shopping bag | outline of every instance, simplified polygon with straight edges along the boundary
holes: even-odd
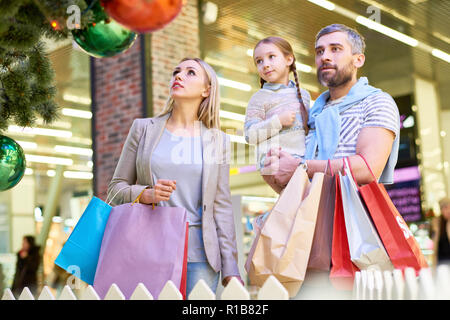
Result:
[[[94,283],[95,271],[96,271],[100,249],[104,232],[112,207],[100,199],[94,196],[89,203],[75,226],[68,239],[63,246],[60,252],[55,260],[55,264],[67,271],[76,270],[74,276],[79,276],[81,280],[91,285]]]
[[[369,165],[364,157],[360,155],[366,164],[374,179],[371,183],[359,187],[359,191],[368,209],[370,215],[393,265],[397,269],[404,269],[408,267],[413,267],[417,273],[423,268],[429,267],[414,236],[393,203],[383,185],[379,184]]]
[[[327,174],[327,170],[326,168],[322,187],[316,224],[308,265],[308,269],[329,271],[331,267],[331,250],[332,244],[333,224],[335,200],[335,178],[331,168],[330,161],[328,161],[328,166],[331,171],[331,175]]]
[[[296,295],[304,279],[313,237],[324,173],[316,173],[310,183],[304,168],[297,168],[275,205],[263,223],[261,229],[254,242],[246,263],[246,268],[250,281],[253,285],[262,286],[266,279],[271,275],[275,276],[285,287],[291,297]]]
[[[333,226],[332,249],[332,266],[330,272],[330,281],[335,289],[342,290],[352,290],[355,272],[359,270],[353,263],[351,260],[344,217],[340,181],[339,176],[335,174],[335,209]]]
[[[353,176],[349,166],[349,162],[348,157],[344,159],[344,168],[345,176],[339,172],[344,217],[351,259],[356,266],[361,270],[365,270],[369,269],[382,271],[387,270],[393,270],[393,266],[385,249],[361,199]]]
[[[169,279],[177,286],[185,299],[186,278],[188,226],[186,209],[178,207],[153,207],[145,204],[135,203],[127,203],[112,208],[108,222],[105,229],[94,282],[94,288],[99,295],[103,299],[113,282],[119,287],[126,299],[129,299],[138,284],[142,282],[154,297],[158,297],[160,292]]]

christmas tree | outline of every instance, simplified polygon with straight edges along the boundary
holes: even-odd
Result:
[[[13,122],[21,127],[32,127],[39,116],[43,119],[44,123],[52,123],[58,116],[58,107],[54,101],[56,90],[54,83],[54,72],[42,40],[46,38],[52,41],[58,41],[69,38],[71,31],[67,22],[71,17],[68,8],[75,5],[79,13],[79,24],[75,28],[83,28],[93,21],[92,6],[96,1],[74,0],[0,0],[0,133],[7,128],[9,123]]]

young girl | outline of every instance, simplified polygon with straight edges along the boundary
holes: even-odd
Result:
[[[246,141],[250,144],[256,144],[257,166],[266,182],[277,192],[282,192],[271,180],[272,175],[264,170],[264,162],[267,152],[273,147],[278,147],[298,158],[303,158],[305,151],[305,137],[308,132],[308,112],[310,96],[306,90],[300,89],[293,50],[290,44],[285,40],[279,37],[269,37],[259,41],[254,48],[253,59],[260,77],[261,89],[252,96],[248,105],[244,127]],[[288,78],[292,71],[295,82]]]

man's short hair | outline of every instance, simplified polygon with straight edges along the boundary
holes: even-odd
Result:
[[[352,54],[363,54],[365,50],[365,44],[364,37],[360,34],[354,29],[349,27],[342,24],[333,24],[325,27],[320,30],[316,36],[316,45],[318,40],[318,39],[324,35],[335,32],[343,32],[347,34],[347,37],[352,49]]]

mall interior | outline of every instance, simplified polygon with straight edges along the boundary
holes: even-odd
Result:
[[[334,23],[341,23],[357,29],[364,36],[366,43],[366,60],[358,75],[368,77],[370,84],[387,92],[395,99],[401,116],[400,148],[394,184],[386,187],[394,203],[418,241],[430,265],[435,263],[430,219],[440,215],[439,200],[450,194],[450,30],[449,26],[450,2],[431,0],[338,0],[329,1],[309,0],[188,0],[185,5],[195,9],[198,22],[197,34],[200,56],[214,68],[219,77],[221,100],[220,118],[222,130],[230,135],[233,148],[230,181],[236,225],[240,267],[244,276],[243,265],[253,240],[252,222],[254,217],[271,210],[278,196],[263,180],[255,167],[254,148],[246,143],[242,133],[247,104],[250,98],[259,88],[259,80],[252,58],[253,46],[262,38],[274,35],[287,39],[294,49],[301,87],[310,92],[313,101],[326,89],[318,83],[314,58],[314,37],[322,27]],[[94,60],[70,40],[48,44],[49,54],[56,74],[57,102],[61,110],[60,118],[47,126],[42,121],[32,130],[25,130],[12,124],[4,134],[17,141],[22,147],[26,155],[27,166],[24,178],[12,189],[0,193],[0,259],[3,288],[9,287],[14,276],[16,253],[21,248],[23,236],[30,234],[38,237],[47,219],[51,219],[41,271],[41,284],[49,284],[55,273],[54,261],[93,195],[101,194],[94,184],[101,164],[95,162],[96,150],[93,102]],[[156,97],[154,74],[152,80],[145,82],[146,90]],[[156,50],[153,46],[144,56],[149,64]],[[157,113],[148,101],[146,116]],[[157,35],[144,35],[147,43],[155,41]]]

